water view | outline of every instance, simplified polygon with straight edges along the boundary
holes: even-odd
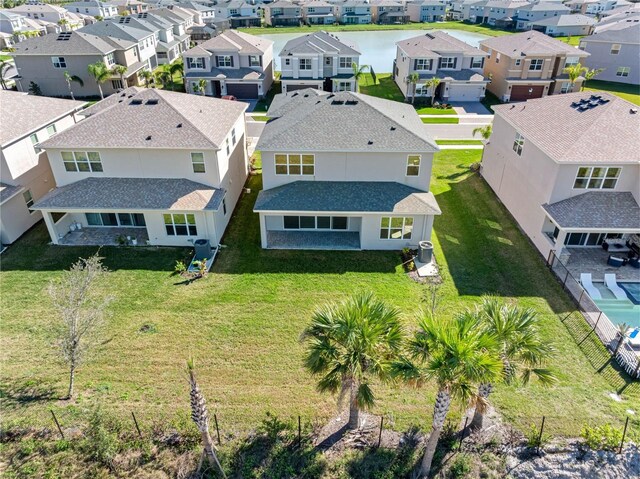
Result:
[[[361,53],[360,64],[371,65],[376,73],[390,73],[396,53],[395,42],[427,33],[427,30],[387,30],[385,31],[330,32],[337,37],[357,44]],[[280,71],[280,63],[278,55],[287,41],[306,33],[276,33],[260,35],[275,42],[274,47],[274,62],[276,71]],[[473,46],[478,46],[479,42],[490,37],[481,34],[457,30],[441,30]]]

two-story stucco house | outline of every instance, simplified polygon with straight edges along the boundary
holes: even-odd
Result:
[[[335,4],[334,10],[336,18],[338,18],[340,24],[368,24],[372,22],[371,7],[367,0],[347,0],[343,2]]]
[[[70,12],[88,15],[95,17],[101,17],[102,19],[111,18],[118,15],[118,9],[115,5],[97,0],[80,0],[72,3],[64,4],[63,8]]]
[[[591,16],[580,14],[565,14],[536,21],[530,22],[530,28],[536,30],[551,36],[583,36],[591,34],[598,20]]]
[[[607,29],[590,36],[585,37],[580,40],[580,48],[591,55],[585,60],[585,66],[595,69],[603,69],[596,79],[636,85],[640,85],[640,17],[631,22],[621,21],[611,25]]]
[[[230,0],[225,2],[221,1],[216,4],[215,17],[228,19],[232,28],[251,27],[260,26],[261,20],[258,11],[257,5],[249,3],[243,0]]]
[[[482,23],[503,28],[514,28],[515,24],[513,18],[516,12],[519,8],[526,7],[530,5],[528,1],[498,0],[470,0],[465,2],[461,6],[461,19],[474,23]]]
[[[580,78],[572,85],[564,69],[570,65],[582,63],[589,54],[537,31],[530,31],[507,36],[490,38],[480,42],[480,48],[490,55],[484,66],[484,73],[491,81],[487,89],[502,101],[523,101],[544,96],[581,90],[582,82]]]
[[[229,30],[214,37],[187,51],[183,54],[184,62],[184,74],[186,89],[188,93],[202,93],[199,89],[200,80],[206,80],[205,95],[219,97],[227,95],[232,95],[241,99],[254,99],[262,97],[267,93],[273,81],[273,42],[257,36],[247,34],[233,30]]]
[[[407,3],[407,11],[405,11],[405,6],[402,2],[394,0],[373,0],[370,2],[371,8],[372,22],[378,24],[383,24],[387,25],[394,24],[404,24],[410,22],[410,17]]]
[[[334,9],[333,5],[323,0],[312,0],[301,5],[302,16],[305,24],[310,25],[327,25],[334,24],[336,20],[334,13]]]
[[[267,113],[270,118],[257,145],[262,154],[263,180],[264,190],[259,193],[254,209],[260,216],[261,242],[263,248],[298,249],[341,249],[398,250],[430,239],[434,216],[439,215],[440,210],[433,194],[429,191],[433,154],[438,149],[411,105],[350,92],[342,92],[334,94],[308,89],[276,96]]]
[[[277,1],[263,5],[264,21],[266,25],[275,27],[280,26],[300,26],[302,23],[302,16],[301,7],[298,5],[286,0],[277,0]]]
[[[415,97],[431,97],[431,90],[424,84],[430,79],[434,77],[441,79],[435,93],[436,99],[446,102],[455,101],[480,101],[485,95],[485,87],[488,82],[482,74],[486,53],[442,31],[432,31],[422,35],[397,42],[397,53],[394,62],[394,79],[406,99],[414,94],[414,85],[409,83],[410,75],[417,73],[420,79],[415,85]]]
[[[353,64],[359,65],[359,59],[360,53],[355,45],[340,39],[334,35],[323,31],[320,31],[300,36],[288,41],[279,54],[280,59],[282,92],[287,93],[298,89],[313,88],[331,92],[342,91],[357,91],[358,86],[353,73]]]
[[[514,21],[516,30],[527,30],[531,28],[531,22],[543,20],[556,16],[570,14],[571,9],[559,2],[555,2],[541,1],[543,2],[532,3],[528,5],[520,7],[515,11]]]
[[[26,16],[30,19],[42,21],[60,26],[61,31],[69,31],[78,29],[84,26],[86,16],[82,13],[77,14],[66,10],[60,6],[41,3],[27,3],[17,6],[7,11]]]
[[[45,35],[49,32],[46,27],[38,22],[27,18],[26,16],[12,12],[8,10],[0,10],[0,33],[4,39],[6,48],[12,48],[14,44],[24,40],[31,34]]]
[[[414,0],[406,3],[406,12],[409,16],[411,22],[435,22],[444,21],[446,14],[446,9],[447,5],[446,2],[438,0]]]
[[[11,244],[33,225],[42,218],[41,214],[32,208],[34,203],[56,186],[47,157],[47,153],[40,148],[40,143],[74,125],[78,119],[77,115],[85,103],[75,101],[30,95],[24,93],[0,90],[0,105],[3,119],[0,131],[0,241],[2,245]]]
[[[74,126],[43,142],[41,146],[46,149],[57,187],[34,204],[33,209],[42,211],[53,244],[113,244],[119,236],[129,237],[139,244],[190,246],[196,239],[208,239],[214,246],[219,244],[245,182],[248,172],[245,136],[245,103],[217,99],[160,90],[131,88],[98,103],[87,110],[88,117]]]
[[[499,105],[494,107],[493,133],[483,155],[482,175],[528,236],[545,258],[553,251],[560,257],[565,249],[599,247],[607,237],[617,237],[640,232],[640,157],[637,146],[637,135],[640,130],[640,116],[636,106],[616,96],[603,92],[578,92],[532,100],[516,105]]]

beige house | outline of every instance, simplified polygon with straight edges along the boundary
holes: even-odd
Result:
[[[214,246],[219,244],[237,201],[241,194],[248,172],[244,115],[247,105],[243,103],[159,90],[130,88],[90,107],[86,112],[89,116],[77,125],[43,142],[41,146],[46,149],[57,187],[34,204],[34,209],[42,211],[53,244],[114,244],[117,238],[126,238],[133,244],[189,246],[197,239],[209,240]]]
[[[581,77],[572,85],[568,76],[563,70],[568,66],[578,63],[582,63],[589,54],[563,42],[552,38],[538,31],[529,31],[521,33],[486,39],[480,42],[480,49],[488,53],[489,57],[484,63],[484,76],[491,80],[486,88],[503,102],[516,101],[523,101],[555,94],[579,91],[582,85]]]
[[[528,101],[524,104],[494,106],[495,113],[492,136],[484,152],[481,172],[487,182],[537,248],[546,259],[552,251],[565,257],[577,248],[599,248],[607,238],[624,239],[633,233],[640,233],[640,154],[637,147],[637,136],[640,129],[640,115],[636,106],[616,96],[606,93],[579,92]]]
[[[429,192],[433,155],[438,149],[411,105],[350,92],[331,93],[310,89],[276,95],[266,115],[272,119],[267,123],[256,148],[262,152],[263,188],[253,209],[260,215],[261,243],[263,248],[286,249],[336,249],[399,250],[430,239],[434,218],[441,213],[434,195]]]
[[[11,244],[27,230],[43,217],[41,213],[32,208],[34,203],[56,186],[47,157],[47,153],[40,148],[40,143],[73,126],[78,119],[78,113],[85,104],[81,102],[30,95],[24,93],[0,90],[0,107],[3,120],[0,132],[0,173],[2,180],[0,184],[0,240],[2,245]]]

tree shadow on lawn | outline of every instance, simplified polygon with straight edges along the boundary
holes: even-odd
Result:
[[[1,408],[5,410],[16,410],[34,403],[44,402],[45,403],[55,400],[63,399],[53,385],[44,383],[40,380],[36,380],[27,378],[19,378],[10,382],[5,380],[0,383],[0,400]]]

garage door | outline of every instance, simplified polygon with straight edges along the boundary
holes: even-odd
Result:
[[[286,87],[287,92],[291,92],[297,90],[305,89],[310,88],[317,89],[317,85],[308,85],[292,84],[288,84]]]
[[[482,90],[482,85],[456,84],[451,84],[449,87],[449,94],[448,101],[476,101],[481,98]]]
[[[258,84],[237,84],[227,83],[227,95],[232,95],[239,99],[254,99],[258,98]]]
[[[543,94],[544,90],[544,85],[514,85],[511,90],[510,101],[524,101],[530,99],[537,98],[541,98]]]

